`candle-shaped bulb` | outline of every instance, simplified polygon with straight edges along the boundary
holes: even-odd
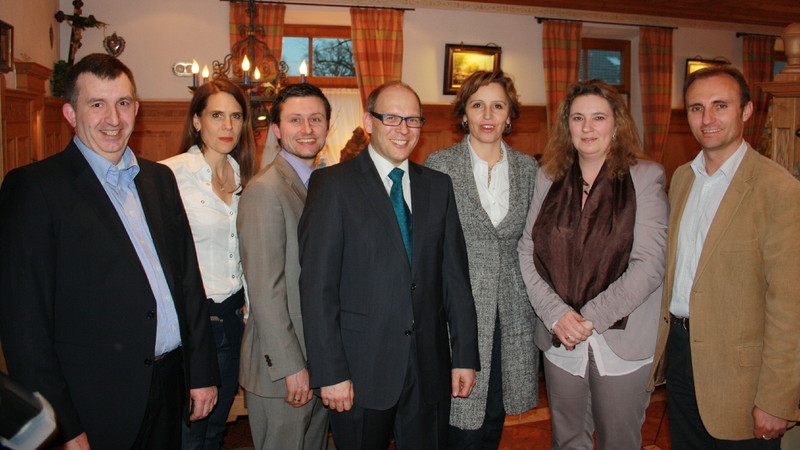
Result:
[[[204,83],[208,80],[209,74],[210,73],[207,65],[204,65],[202,72],[203,81]]]
[[[250,62],[246,54],[243,58],[241,66],[244,73],[244,82],[245,84],[249,84],[250,70]]]
[[[191,70],[192,74],[198,74],[200,71],[199,65],[196,60],[193,60],[191,67]]]
[[[261,76],[261,74],[258,68],[255,68],[254,73],[254,79],[256,80],[260,80]]]
[[[301,83],[305,83],[306,79],[306,77],[308,74],[308,68],[305,58],[300,65],[299,67],[299,71],[301,80]]]

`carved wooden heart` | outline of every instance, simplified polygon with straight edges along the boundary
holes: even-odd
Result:
[[[120,36],[118,36],[115,31],[111,36],[107,36],[103,41],[103,45],[107,53],[117,58],[124,50],[126,42],[125,39]]]

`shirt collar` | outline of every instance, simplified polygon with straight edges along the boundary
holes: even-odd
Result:
[[[304,163],[301,159],[294,155],[288,152],[283,148],[279,153],[290,165],[298,175],[305,186],[308,187],[309,178],[314,170]]]
[[[210,167],[198,146],[194,145],[185,152],[189,156],[187,159],[187,169],[196,177],[202,181],[211,181],[211,171],[202,170]],[[233,167],[237,185],[240,184],[240,174],[239,165],[235,159],[228,153],[227,158],[228,163]]]
[[[388,178],[390,172],[396,167],[398,167],[403,170],[405,174],[408,174],[409,164],[408,159],[404,160],[399,166],[395,166],[378,153],[371,144],[368,147],[369,156],[370,156],[382,180],[384,180]]]
[[[473,170],[478,164],[488,165],[488,163],[479,157],[472,146],[470,140],[466,139],[469,150],[470,157]],[[502,140],[500,141],[501,151],[501,158],[497,161],[493,167],[497,167],[507,162],[506,154],[507,154],[506,144]]]
[[[115,165],[105,158],[85,145],[76,135],[73,140],[81,153],[87,161],[95,174],[102,184],[109,184],[118,187],[124,182],[129,183],[136,177],[140,170],[137,160],[132,150],[128,147],[124,150],[123,155],[119,163]]]
[[[748,145],[744,139],[739,147],[722,165],[715,174],[718,172],[730,183],[747,151]],[[691,166],[697,176],[702,176],[709,178],[706,169],[706,161],[702,150],[694,159],[691,164]]]

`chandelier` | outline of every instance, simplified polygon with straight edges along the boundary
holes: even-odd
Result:
[[[271,51],[266,42],[258,37],[265,35],[265,26],[255,24],[256,10],[256,0],[227,0],[231,2],[247,2],[248,24],[240,27],[240,34],[245,34],[244,38],[234,43],[231,47],[231,52],[220,61],[213,61],[210,74],[206,65],[202,71],[203,82],[207,81],[209,75],[214,79],[226,79],[239,86],[247,95],[250,104],[252,126],[256,131],[269,125],[269,108],[286,80],[289,68],[285,61],[278,61]],[[197,87],[199,75],[199,66],[196,62],[192,64],[193,82],[192,91]]]

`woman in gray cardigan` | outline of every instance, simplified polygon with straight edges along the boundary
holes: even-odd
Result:
[[[425,165],[450,175],[453,182],[458,209],[467,245],[472,290],[476,303],[481,371],[477,373],[477,383],[470,398],[454,398],[451,403],[449,448],[498,448],[506,414],[521,414],[537,405],[538,350],[534,344],[534,312],[528,301],[517,258],[516,245],[522,233],[534,186],[538,165],[534,158],[513,150],[503,142],[502,137],[511,131],[511,121],[518,117],[520,109],[513,81],[502,72],[480,72],[473,73],[462,85],[454,103],[454,115],[462,119],[461,128],[468,133],[460,143],[430,155]]]

